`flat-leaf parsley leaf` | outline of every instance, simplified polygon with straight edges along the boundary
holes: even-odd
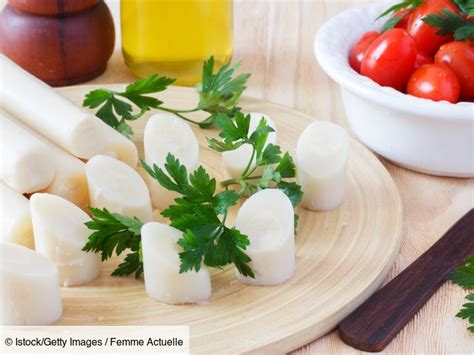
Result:
[[[469,256],[466,260],[464,265],[458,268],[452,273],[448,277],[451,281],[466,289],[472,290],[474,287],[474,256]],[[456,315],[456,316],[469,321],[470,325],[468,328],[469,331],[474,333],[474,293],[470,292],[466,297],[467,302],[463,305],[463,307]]]
[[[100,252],[102,261],[111,258],[113,254],[120,255],[125,251],[129,251],[123,262],[113,271],[112,276],[125,276],[134,273],[136,278],[140,277],[143,271],[143,266],[141,252],[141,228],[143,224],[138,218],[130,218],[117,213],[111,213],[106,208],[100,209],[89,207],[89,211],[92,216],[92,220],[85,223],[88,228],[93,231],[86,244],[82,250],[88,252]]]
[[[240,109],[236,104],[246,87],[245,85],[250,76],[247,72],[234,77],[235,72],[239,68],[240,64],[225,64],[214,74],[215,59],[211,56],[208,60],[203,63],[202,82],[196,86],[199,96],[199,101],[196,107],[189,109],[177,109],[164,106],[162,101],[150,95],[164,91],[175,82],[175,79],[164,76],[159,76],[155,74],[145,78],[137,80],[126,87],[125,91],[116,91],[105,89],[97,89],[87,93],[82,106],[97,110],[96,116],[128,138],[133,135],[133,128],[126,122],[138,119],[146,112],[153,109],[172,113],[185,120],[204,128],[213,126],[217,114],[224,114],[232,118]],[[202,110],[210,115],[202,121],[193,120],[186,114]],[[136,107],[135,111],[132,104]]]
[[[175,204],[162,211],[162,215],[170,220],[172,226],[184,232],[178,243],[183,249],[179,256],[181,261],[180,272],[185,272],[191,270],[199,271],[203,262],[206,266],[219,268],[229,264],[234,264],[241,274],[246,276],[255,277],[248,264],[251,260],[244,250],[249,244],[249,238],[236,229],[227,227],[225,223],[229,208],[237,203],[241,196],[233,190],[216,192],[217,183],[215,179],[210,177],[206,170],[201,166],[188,175],[186,168],[172,154],[168,154],[163,170],[156,165],[148,166],[143,160],[141,163],[146,172],[168,190],[177,192],[182,197],[175,199]]]

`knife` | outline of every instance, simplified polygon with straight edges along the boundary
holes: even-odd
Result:
[[[382,351],[414,315],[447,279],[448,275],[456,268],[462,265],[467,257],[474,254],[474,209],[471,209],[446,232],[435,244],[386,285],[374,294],[339,324],[339,336],[347,344],[357,349],[370,352],[377,352]]]

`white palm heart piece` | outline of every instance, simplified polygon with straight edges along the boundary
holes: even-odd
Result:
[[[145,161],[141,162],[149,176],[154,205],[166,208],[160,213],[169,220],[172,226],[183,233],[176,243],[180,246],[180,272],[199,271],[203,266],[218,267],[233,263],[240,274],[250,277],[255,276],[249,265],[250,258],[245,251],[249,243],[248,237],[235,228],[226,226],[227,210],[245,196],[249,196],[258,191],[269,188],[280,188],[295,206],[300,202],[302,195],[300,187],[292,180],[295,176],[295,164],[288,153],[282,154],[280,147],[275,144],[273,124],[269,125],[263,115],[258,118],[244,115],[236,105],[249,74],[241,74],[232,79],[236,67],[225,66],[213,74],[213,58],[203,64],[203,82],[198,87],[200,101],[197,107],[205,107],[210,114],[203,126],[207,127],[211,125],[218,128],[220,139],[210,138],[208,142],[211,149],[221,153],[232,153],[241,149],[249,150],[250,154],[240,154],[247,159],[240,174],[219,184],[201,166],[196,169],[198,157],[197,143],[193,134],[183,121],[177,123],[178,110],[166,108],[175,115],[157,115],[149,120],[145,133]],[[140,240],[137,225],[142,222],[136,218],[132,224],[136,233],[122,233],[123,238],[116,238],[116,243],[105,242],[109,234],[104,232],[112,222],[122,218],[113,211],[92,209],[93,222],[88,225],[94,231],[85,247],[85,251],[102,252],[103,259],[127,250],[127,240]],[[152,103],[149,93],[163,91],[171,80],[153,76],[131,84],[126,88],[141,98],[130,101],[138,106],[142,113],[152,108],[163,110],[163,103],[155,98],[154,104],[146,106],[144,102]],[[123,275],[134,273],[139,276],[143,267],[140,248],[131,252],[138,257],[131,257],[119,266],[114,274]],[[107,96],[101,90],[95,90],[86,96],[85,105],[92,107],[103,105],[117,105],[117,96],[129,99],[127,95],[113,94],[99,104],[99,98]],[[116,224],[117,232],[129,230],[127,224]],[[177,139],[158,139],[167,134]],[[120,115],[120,110],[115,108],[111,113]],[[103,114],[99,108],[98,117]],[[188,138],[186,146],[183,137]],[[164,199],[160,202],[160,192]]]
[[[13,223],[2,228],[1,241],[20,243],[33,247],[34,237],[37,258],[50,282],[47,287],[37,291],[56,295],[50,307],[55,309],[53,318],[48,318],[37,312],[37,324],[48,324],[55,321],[62,311],[57,301],[57,282],[67,287],[92,282],[101,273],[101,262],[115,255],[126,254],[122,263],[112,272],[112,276],[145,275],[145,286],[150,297],[172,304],[206,301],[212,292],[208,267],[221,268],[227,265],[235,266],[237,278],[242,282],[257,285],[272,285],[284,282],[293,275],[295,267],[294,233],[295,229],[294,207],[300,203],[303,193],[296,181],[296,166],[289,153],[284,153],[276,143],[276,129],[270,118],[258,113],[244,114],[237,104],[250,74],[233,75],[238,66],[225,65],[214,74],[212,58],[204,63],[202,84],[198,85],[199,102],[193,110],[171,109],[150,94],[165,90],[174,80],[156,76],[138,80],[128,86],[123,93],[99,89],[88,94],[83,105],[98,109],[96,116],[78,107],[1,55],[0,62],[10,70],[8,75],[30,89],[21,98],[15,86],[0,102],[15,117],[5,115],[2,122],[20,135],[30,135],[45,162],[44,180],[38,186],[22,187],[23,157],[2,168],[2,193],[2,211],[12,203],[20,207],[12,216]],[[199,144],[189,125],[190,121],[202,128],[218,128],[218,138],[207,138],[209,149],[221,154],[228,179],[218,182],[199,163]],[[147,174],[145,181],[135,169],[138,161],[137,146],[127,137],[133,132],[126,122],[138,118],[151,108],[166,112],[151,117],[146,126],[144,139],[145,159],[141,164]],[[239,203],[242,198],[248,198],[238,213],[235,227],[230,224],[229,209]],[[152,201],[170,225],[152,222]],[[201,122],[191,120],[186,114],[195,111],[208,112],[208,117]],[[30,322],[25,318],[18,319],[13,316],[2,323],[20,325]],[[40,113],[45,125],[37,125],[35,110],[48,111],[48,115]],[[35,95],[42,97],[42,102],[29,107],[26,102]],[[34,148],[24,145],[25,150],[17,149],[24,156],[34,155]],[[5,258],[5,270],[18,267],[13,259]],[[31,265],[13,277],[20,279],[33,270]],[[6,279],[5,290],[15,287],[14,279]],[[11,249],[22,258],[28,256],[24,249]],[[33,194],[29,201],[20,194],[30,190]],[[91,218],[81,210],[88,202]],[[138,107],[138,113],[133,114],[132,103]],[[22,147],[17,140],[10,145]],[[274,212],[270,215],[261,206]],[[7,303],[12,298],[6,294]]]

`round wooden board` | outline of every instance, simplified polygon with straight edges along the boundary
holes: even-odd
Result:
[[[146,295],[142,279],[110,277],[110,273],[118,262],[118,257],[105,263],[102,275],[93,283],[80,287],[63,288],[64,314],[58,325],[190,325],[191,349],[192,353],[287,352],[293,350],[327,333],[378,288],[392,265],[401,243],[402,209],[399,194],[390,176],[378,159],[361,144],[352,139],[348,171],[349,180],[346,201],[336,210],[325,212],[310,212],[299,208],[297,212],[300,217],[296,245],[296,272],[292,279],[281,285],[272,287],[257,287],[247,286],[235,280],[232,268],[212,271],[213,293],[208,303],[197,305],[168,305],[153,300]],[[313,119],[306,115],[278,105],[252,98],[242,98],[241,105],[245,111],[261,112],[269,115],[275,122],[278,130],[278,143],[293,154],[299,134]],[[222,179],[221,156],[207,148],[205,136],[215,136],[215,131],[193,127],[201,147],[201,162],[216,179]],[[172,88],[159,95],[168,107],[191,108],[197,101],[195,90],[187,88]],[[97,86],[78,86],[58,90],[79,105],[85,94]],[[147,116],[133,123],[135,132],[134,139],[143,157],[142,137]],[[117,90],[123,86],[110,84],[109,88]]]

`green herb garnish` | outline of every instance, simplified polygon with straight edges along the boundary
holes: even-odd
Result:
[[[231,66],[228,64],[223,65],[216,74],[213,73],[214,69],[214,58],[212,57],[203,63],[202,82],[196,86],[200,99],[197,108],[211,114],[208,118],[200,123],[201,128],[213,126],[215,117],[219,114],[225,114],[229,117],[233,117],[236,113],[240,111],[240,108],[236,106],[241,95],[246,88],[245,84],[250,77],[250,73],[241,74],[234,78],[232,77],[237,69],[240,67],[240,62]]]
[[[222,181],[220,184],[225,190],[217,193],[217,181],[209,175],[202,166],[189,175],[185,167],[173,155],[168,154],[163,170],[156,165],[148,166],[143,160],[141,163],[146,172],[166,189],[182,195],[175,202],[160,214],[169,219],[172,226],[182,231],[183,235],[177,243],[184,249],[180,254],[180,272],[200,269],[202,263],[210,267],[222,267],[232,262],[243,275],[253,277],[253,273],[248,264],[250,259],[244,252],[249,243],[248,237],[242,234],[236,228],[230,228],[225,225],[229,208],[237,204],[242,196],[248,196],[262,189],[274,187],[281,189],[295,206],[301,201],[302,195],[301,187],[294,182],[283,180],[295,177],[295,165],[288,152],[283,155],[279,146],[267,143],[268,134],[273,131],[264,118],[259,123],[254,132],[249,135],[250,116],[238,112],[233,120],[223,113],[215,116],[214,123],[220,130],[221,141],[214,138],[208,139],[209,147],[218,152],[230,151],[247,144],[252,145],[252,153],[246,168],[239,178]],[[254,173],[260,166],[264,172],[260,175]],[[236,186],[238,190],[229,189]]]
[[[461,12],[469,16],[470,17],[474,17],[474,0],[452,0],[454,4],[458,7]]]
[[[453,34],[455,39],[459,41],[461,40],[474,39],[474,23],[463,17],[450,11],[442,9],[440,10],[441,14],[431,14],[421,19],[426,23],[432,27],[438,28],[436,34],[440,35],[444,35]]]
[[[184,232],[178,243],[184,250],[180,254],[180,272],[185,272],[193,269],[199,271],[202,263],[210,267],[222,267],[228,264],[232,263],[236,266],[240,273],[246,276],[254,277],[253,273],[248,264],[251,260],[244,252],[249,243],[248,237],[242,234],[235,228],[228,228],[225,224],[229,207],[236,205],[240,197],[233,189],[220,192],[216,192],[217,181],[211,177],[202,166],[189,175],[186,169],[172,154],[168,154],[164,170],[155,165],[151,168],[143,160],[141,163],[146,172],[168,190],[177,192],[182,197],[175,199],[175,204],[168,207],[161,214],[170,220],[172,226]]]
[[[441,35],[454,34],[454,39],[459,40],[474,39],[474,24],[462,16],[445,9],[441,9],[439,14],[431,14],[423,18],[422,21],[432,27],[439,28],[436,34]],[[420,6],[426,0],[406,0],[392,6],[377,17],[376,20],[385,16],[393,14],[405,9],[409,9],[412,10]],[[452,0],[453,3],[459,8],[460,12],[468,17],[474,17],[474,0]],[[387,20],[382,27],[382,33],[396,26],[403,18],[411,13],[411,11],[408,13],[393,17]]]
[[[218,152],[222,152],[234,150],[245,144],[251,145],[252,149],[251,157],[246,167],[240,177],[223,181],[221,182],[221,186],[225,188],[232,186],[236,186],[239,190],[239,196],[248,196],[260,190],[274,186],[282,190],[289,197],[294,207],[300,203],[302,196],[301,187],[294,182],[284,180],[294,178],[296,174],[296,168],[294,162],[289,153],[282,154],[281,148],[277,145],[269,143],[267,145],[268,134],[274,131],[267,123],[263,117],[253,133],[249,134],[250,120],[250,115],[245,115],[239,112],[233,120],[224,115],[218,115],[215,120],[215,124],[220,128],[219,136],[223,139],[208,138],[208,143],[210,148]],[[263,171],[258,174],[257,171]]]
[[[235,71],[239,68],[239,64],[232,65],[225,64],[214,75],[214,58],[210,57],[203,65],[202,82],[196,86],[200,99],[198,105],[191,109],[176,109],[163,106],[163,102],[156,98],[148,95],[158,93],[167,89],[176,80],[163,76],[153,75],[136,81],[126,87],[125,91],[121,92],[105,89],[97,89],[87,93],[82,106],[94,109],[99,108],[95,115],[128,138],[133,135],[133,128],[126,122],[136,120],[149,110],[154,109],[172,113],[191,123],[199,125],[203,128],[213,126],[215,115],[225,114],[232,118],[240,109],[237,105],[238,100],[245,89],[245,85],[251,74],[241,74],[233,78]],[[186,116],[186,114],[199,111],[207,112],[209,116],[201,123]],[[135,111],[132,105],[136,106]]]
[[[458,268],[452,273],[450,274],[449,279],[465,289],[469,289],[470,290],[474,289],[474,256],[470,256],[465,260],[465,265]],[[468,320],[471,325],[467,328],[470,332],[474,333],[474,293],[472,292],[466,296],[467,303],[463,304],[463,308],[456,314],[457,317]]]
[[[381,32],[385,32],[395,27],[405,16],[410,15],[407,13],[405,14],[404,14],[397,16],[391,18],[385,22],[381,30]]]
[[[166,109],[161,106],[163,102],[146,94],[157,93],[165,90],[176,80],[165,77],[159,77],[156,75],[152,75],[144,79],[140,79],[131,84],[129,84],[123,92],[119,92],[106,89],[97,89],[92,91],[87,94],[82,105],[93,109],[101,106],[95,115],[107,124],[127,137],[133,136],[133,128],[126,122],[135,120],[139,118],[146,112],[152,108],[156,108]],[[138,112],[133,113],[133,108],[131,104],[133,104],[138,108]]]
[[[100,252],[102,261],[109,259],[114,253],[118,255],[127,250],[131,251],[127,255],[122,263],[113,271],[112,276],[125,276],[134,273],[136,278],[140,277],[143,271],[143,266],[141,252],[141,228],[143,224],[138,218],[130,218],[117,213],[112,213],[105,209],[100,209],[89,207],[89,211],[92,216],[92,220],[86,223],[87,227],[94,232],[90,235],[86,244],[82,250],[88,252]]]
[[[412,10],[420,6],[425,0],[406,0],[394,5],[390,7],[378,16],[375,20],[377,20],[388,15],[392,15],[402,10],[406,9],[410,9]],[[399,16],[395,16],[386,21],[382,28],[382,32],[384,32],[395,27],[405,16],[410,15],[407,13]]]
[[[150,167],[143,160],[141,163],[146,172],[168,190],[178,193],[180,197],[160,214],[170,220],[170,225],[184,232],[178,242],[183,250],[180,254],[180,272],[199,271],[203,265],[220,268],[232,263],[243,276],[255,277],[248,264],[251,260],[245,251],[250,242],[248,238],[235,228],[226,225],[229,208],[237,204],[241,197],[250,195],[262,189],[279,188],[288,196],[294,206],[298,205],[302,197],[301,187],[293,181],[287,180],[295,177],[295,165],[289,153],[283,154],[279,146],[267,142],[268,136],[273,130],[263,118],[253,133],[249,134],[250,116],[242,114],[236,104],[250,75],[242,74],[232,78],[239,65],[225,65],[214,74],[214,60],[212,56],[203,66],[203,82],[197,86],[200,99],[195,109],[183,111],[163,107],[160,100],[146,95],[163,90],[175,80],[156,76],[139,80],[128,86],[123,94],[104,90],[94,90],[86,96],[85,105],[92,108],[102,106],[96,114],[106,122],[126,135],[134,134],[126,121],[136,119],[151,108],[174,113],[186,120],[204,127],[215,126],[220,130],[219,135],[221,139],[208,139],[209,147],[218,152],[234,150],[248,143],[252,148],[252,155],[240,177],[223,181],[219,184],[223,191],[217,191],[218,182],[208,174],[202,166],[191,173],[172,154],[168,154],[163,170],[156,165]],[[106,210],[90,209],[93,220],[85,225],[93,231],[83,251],[101,252],[103,261],[115,254],[119,255],[126,250],[130,252],[112,275],[123,276],[134,273],[137,278],[143,272],[140,231],[142,224],[137,218],[128,218]],[[194,122],[181,114],[187,112],[193,112],[200,110],[211,114],[203,122]],[[124,97],[140,108],[139,112],[133,116],[131,105],[116,97]]]
[[[379,15],[376,19],[376,20],[381,18],[390,14],[393,14],[399,11],[406,9],[412,9],[417,7],[421,5],[424,1],[425,0],[407,0],[396,4],[390,7]]]

